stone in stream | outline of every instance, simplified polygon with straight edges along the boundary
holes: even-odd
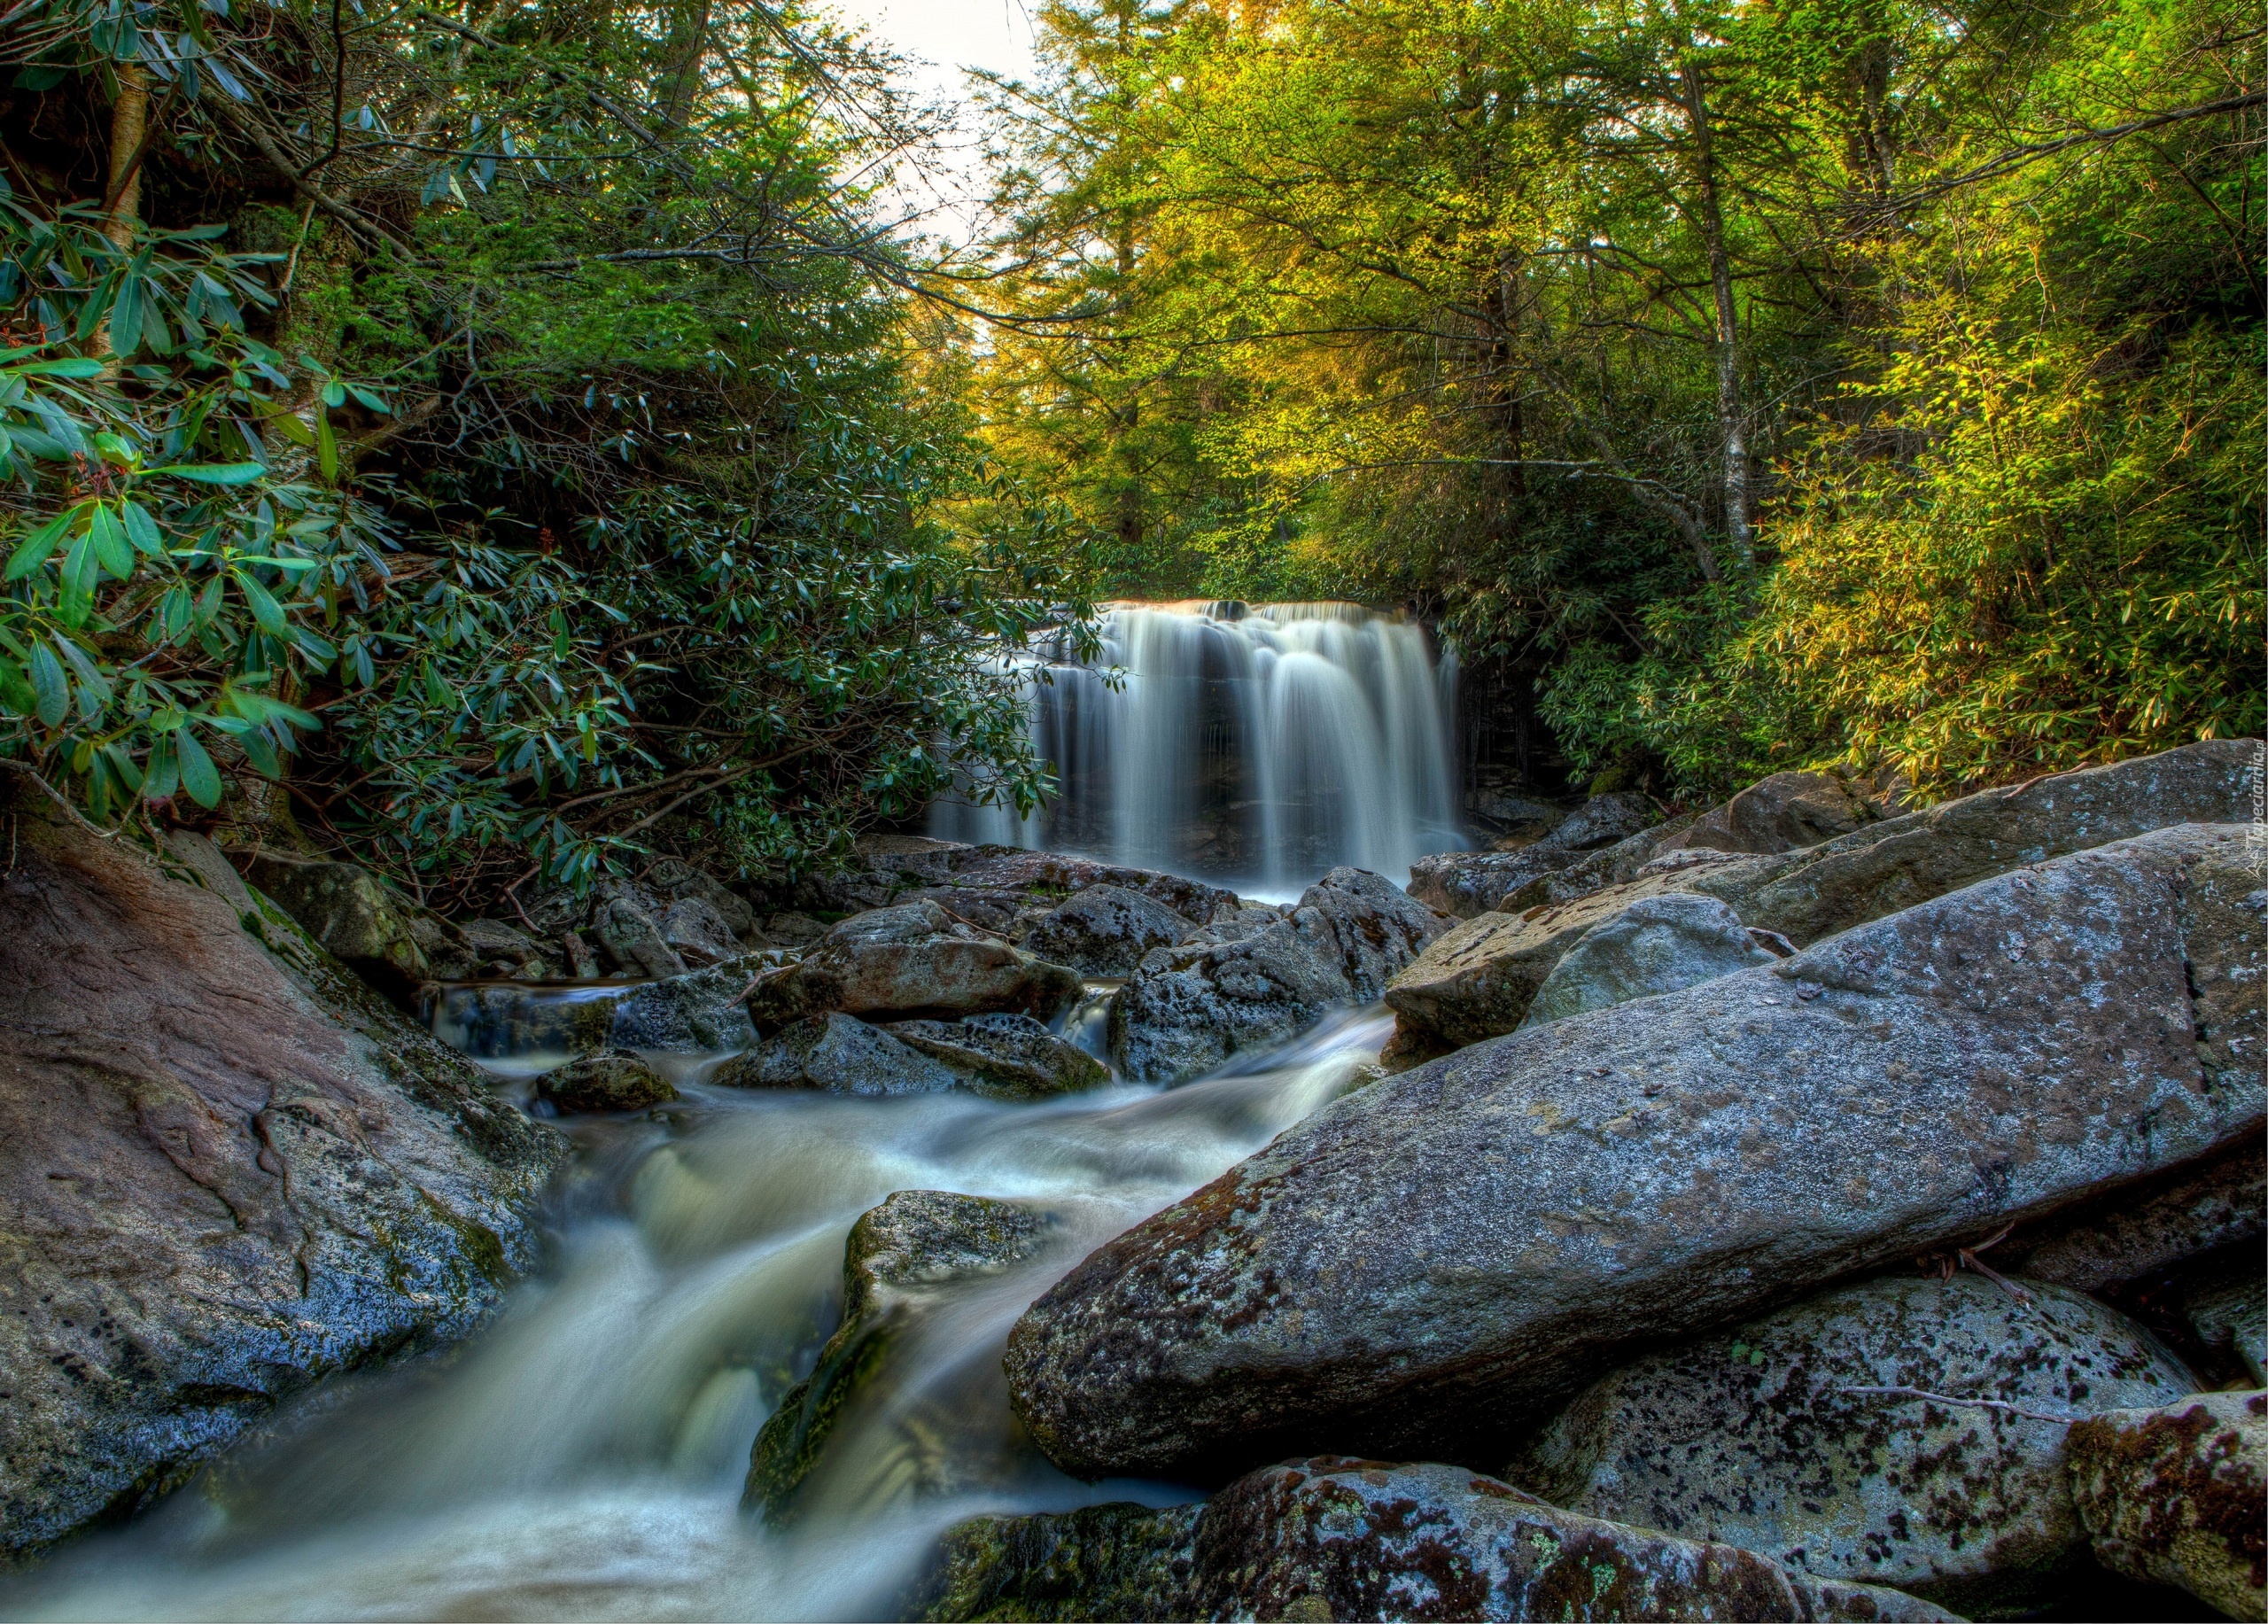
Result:
[[[1898,1275],[1829,1292],[1765,1317],[1627,1364],[1586,1390],[1524,1444],[1503,1475],[1567,1511],[1740,1546],[1817,1575],[1895,1586],[1961,1609],[2018,1610],[2052,1599],[2084,1560],[2087,1538],[2071,1499],[2063,1444],[2068,1420],[2095,1411],[2162,1403],[2194,1387],[2194,1375],[2124,1315],[2077,1293],[2023,1281],[2023,1295],[1965,1271],[1947,1279]],[[1943,1400],[1993,1400],[2000,1409]]]
[[[855,1222],[845,1242],[843,1310],[840,1325],[822,1348],[811,1375],[785,1395],[753,1443],[742,1506],[760,1509],[767,1523],[789,1521],[798,1508],[798,1492],[815,1467],[849,1404],[871,1381],[905,1333],[924,1288],[996,1272],[1033,1255],[1047,1245],[1056,1225],[1052,1216],[1014,1202],[936,1191],[906,1191],[895,1193]]]
[[[1083,1091],[1108,1082],[1107,1069],[1090,1054],[1050,1033],[1043,1024],[1022,1014],[972,1015],[959,1022],[920,1021],[899,1022],[888,1029],[889,1035],[953,1071],[973,1091],[998,1098],[1031,1099]]]
[[[617,1050],[584,1057],[542,1075],[536,1083],[536,1094],[563,1114],[610,1113],[636,1110],[679,1099],[678,1092],[635,1053]]]
[[[1006,1361],[1014,1408],[1040,1449],[1073,1474],[1224,1475],[1257,1459],[1332,1443],[1402,1457],[1479,1450],[1596,1372],[1604,1358],[1755,1313],[1833,1278],[1962,1243],[2256,1138],[2268,1121],[2258,1001],[2263,934],[2243,828],[2171,829],[1999,878],[1854,930],[1783,961],[1468,1049],[1328,1105],[1219,1179],[1097,1250],[1032,1306],[1011,1333]]]
[[[1495,1479],[1441,1464],[1395,1464],[1326,1456],[1267,1467],[1231,1484],[1203,1504],[1157,1511],[1120,1504],[1042,1516],[975,1518],[948,1531],[909,1611],[928,1619],[1585,1620],[1946,1620],[1953,1615],[1899,1591],[1817,1577],[1748,1551],[1558,1511]]]
[[[800,961],[761,976],[748,998],[749,1013],[760,1031],[772,1031],[806,1016],[833,1011],[862,1015],[953,1016],[1010,1011],[1049,1021],[1076,1002],[1084,989],[1077,972],[1019,951],[1002,939],[959,921],[934,902],[921,901],[861,913],[833,928]]]
[[[717,1084],[743,1088],[810,1088],[834,1093],[875,1097],[932,1093],[952,1089],[961,1080],[951,1069],[883,1030],[839,1013],[831,1012],[792,1022],[725,1063],[711,1078]]]
[[[1559,958],[1537,990],[1522,1020],[1529,1027],[1691,985],[1745,968],[1774,962],[1775,956],[1759,947],[1728,906],[1715,898],[1673,891],[1636,900],[1590,928]]]
[[[2098,1561],[2115,1573],[2155,1583],[2178,1585],[2235,1620],[2257,1620],[2268,1614],[2268,1391],[2199,1394],[2155,1409],[2120,1410],[2091,1418],[2070,1429],[2070,1480]]]
[[[1159,900],[1119,886],[1100,885],[1085,889],[1040,918],[1024,933],[1021,944],[1029,951],[1090,975],[1122,976],[1130,973],[1153,948],[1174,945],[1190,937],[1198,926]]]
[[[1494,908],[1503,897],[1539,875],[1573,864],[1588,852],[1619,843],[1663,821],[1651,799],[1635,792],[1623,791],[1593,797],[1531,844],[1504,852],[1450,852],[1423,858],[1411,866],[1410,894],[1420,902],[1455,917],[1471,918]]]
[[[21,792],[6,804],[14,846],[0,894],[0,1194],[7,1213],[0,1300],[0,1554],[20,1559],[85,1527],[132,1515],[180,1483],[285,1399],[322,1376],[447,1342],[480,1325],[541,1247],[540,1196],[567,1147],[563,1136],[493,1100],[478,1069],[412,1024],[276,908],[255,897],[171,878],[127,842],[97,840]]]
[[[1332,1005],[1378,998],[1394,973],[1410,962],[1441,927],[1435,916],[1390,882],[1366,871],[1340,866],[1308,890],[1286,918],[1264,917],[1256,910],[1239,910],[1230,923],[1227,940],[1200,938],[1148,954],[1111,1003],[1108,1019],[1109,1045],[1123,1075],[1140,1081],[1173,1081],[1212,1070],[1234,1053],[1286,1040],[1310,1025]]]

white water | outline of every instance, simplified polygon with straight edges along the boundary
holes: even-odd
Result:
[[[1453,746],[1453,669],[1438,666],[1423,626],[1345,604],[1181,603],[1112,607],[1101,625],[1102,651],[1091,664],[1036,661],[1031,726],[1035,750],[1055,765],[1062,794],[1034,815],[949,798],[932,809],[931,833],[946,838],[1077,852],[1130,865],[1216,877],[1252,896],[1293,894],[1332,866],[1348,863],[1403,882],[1416,858],[1462,847]]]
[[[1372,1010],[1344,1013],[1287,1049],[1171,1091],[1122,1086],[1039,1105],[1001,1103],[958,1093],[882,1101],[709,1086],[693,1062],[665,1118],[571,1121],[579,1152],[558,1197],[556,1257],[484,1334],[453,1356],[322,1390],[130,1529],[87,1540],[0,1597],[9,1617],[200,1619],[887,1618],[941,1527],[976,1511],[1038,1510],[1136,1497],[1163,1504],[1190,1495],[1167,1483],[1074,1483],[1029,1450],[1009,1417],[998,1360],[1009,1326],[1034,1296],[1099,1243],[1213,1177],[1349,1086],[1389,1028]],[[764,1415],[810,1364],[837,1313],[843,1239],[855,1217],[897,1189],[943,1189],[1032,1201],[1061,1216],[1060,1244],[1016,1270],[936,1288],[868,1399],[848,1412],[804,1492],[812,1510],[790,1535],[768,1532],[737,1509],[750,1449]]]

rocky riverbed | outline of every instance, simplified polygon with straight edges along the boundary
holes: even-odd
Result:
[[[347,1372],[425,1369],[511,1302],[527,1315],[622,1218],[701,1304],[637,1470],[708,1471],[736,1532],[705,1559],[745,1573],[886,1528],[891,1552],[853,1584],[705,1590],[693,1611],[899,1612],[934,1618],[2010,1617],[2114,1592],[2259,1618],[2268,1576],[2264,969],[2268,849],[2251,819],[2259,746],[2226,741],[1908,810],[1889,785],[1790,773],[1682,820],[1628,794],[1532,812],[1527,843],[1425,860],[1403,889],[1347,868],[1273,905],[1179,877],[1055,855],[906,838],[874,843],[850,872],[772,889],[726,886],[682,863],[484,921],[439,921],[351,866],[221,851],[186,833],[154,859],[18,801],[6,898],[10,1133],[0,1172],[19,1220],[0,1365],[10,1387],[4,1527],[19,1563],[97,1527],[184,1504],[265,1504],[232,1460],[325,1435],[324,1397]],[[408,1010],[508,1074],[483,1073],[426,1035]]]

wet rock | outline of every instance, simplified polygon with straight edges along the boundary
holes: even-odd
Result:
[[[2256,740],[2215,740],[2110,765],[2051,775],[2009,788],[1990,790],[1876,823],[1804,851],[1700,876],[1691,887],[1729,901],[1745,922],[1782,932],[1800,945],[2019,866],[2182,823],[2242,823],[2252,816],[2253,780],[2261,747]]]
[[[459,922],[458,927],[470,952],[489,971],[526,979],[544,979],[549,973],[540,946],[524,933],[495,920],[476,919]]]
[[[1567,810],[1499,788],[1472,787],[1467,789],[1464,802],[1468,818],[1498,832],[1521,835],[1533,842],[1567,819]]]
[[[1660,814],[1648,796],[1626,791],[1593,797],[1533,843],[1508,852],[1452,852],[1425,858],[1412,865],[1410,894],[1422,903],[1457,918],[1471,918],[1495,907],[1503,897],[1540,875],[1573,864],[1588,851],[1613,845],[1663,821]]]
[[[603,1042],[613,1047],[675,1053],[715,1053],[740,1049],[754,1040],[756,1034],[742,998],[757,977],[771,970],[777,957],[751,952],[709,967],[624,988],[596,991],[593,1002],[608,1012]]]
[[[681,960],[691,965],[708,965],[737,956],[743,952],[730,924],[711,903],[699,895],[687,895],[672,903],[657,922],[662,939]]]
[[[244,880],[221,850],[206,835],[178,828],[166,833],[166,854],[181,866],[167,870],[171,877],[184,879],[220,896],[242,919],[258,916],[260,908]]]
[[[1206,1504],[1195,1529],[1192,1583],[1195,1617],[1277,1619],[1938,1620],[1952,1616],[1929,1603],[1889,1589],[1816,1577],[1750,1551],[1558,1511],[1495,1479],[1441,1464],[1397,1465],[1328,1456],[1267,1468],[1231,1484]]]
[[[885,1031],[835,1011],[789,1023],[725,1064],[711,1079],[718,1084],[738,1087],[798,1087],[871,1098],[936,1092],[953,1088],[961,1080],[953,1071]]]
[[[1112,1052],[1124,1075],[1138,1080],[1167,1081],[1194,1076],[1218,1066],[1231,1053],[1282,1041],[1308,1027],[1332,1004],[1375,999],[1395,971],[1409,964],[1441,928],[1433,913],[1374,874],[1341,866],[1309,889],[1287,918],[1241,920],[1237,938],[1158,949],[1146,957],[1112,1002],[1107,1028]]]
[[[760,1508],[767,1523],[788,1522],[798,1510],[798,1492],[815,1469],[850,1403],[883,1365],[921,1309],[925,1289],[1004,1270],[1044,1248],[1057,1224],[1050,1215],[1012,1202],[933,1190],[897,1193],[854,1223],[845,1243],[843,1314],[840,1326],[822,1348],[812,1375],[786,1394],[755,1440],[743,1496],[743,1507]]]
[[[1452,1048],[1518,1030],[1532,1003],[1565,954],[1596,929],[1607,925],[1647,899],[1689,892],[1678,875],[1648,876],[1561,905],[1536,906],[1518,914],[1491,913],[1450,926],[1389,982],[1384,995],[1400,1027],[1419,1029]]]
[[[1197,925],[1157,900],[1115,885],[1089,887],[1033,922],[1020,938],[1026,950],[1091,975],[1122,976],[1130,974],[1151,949],[1176,944],[1192,935]]]
[[[1039,1022],[1021,1014],[973,1015],[959,1022],[921,1021],[897,1023],[888,1030],[894,1037],[946,1066],[976,1092],[1000,1098],[1040,1098],[1094,1088],[1109,1081],[1107,1068],[1091,1055],[1053,1035]]]
[[[759,1030],[771,1030],[809,1014],[832,1010],[850,1014],[951,1016],[1010,1011],[1048,1021],[1076,1001],[1084,988],[1076,972],[1017,950],[1003,940],[953,918],[934,902],[923,901],[876,910],[839,923],[796,963],[763,976],[749,997],[749,1010]]]
[[[1232,892],[1180,876],[1048,852],[897,836],[882,843],[862,842],[859,860],[847,872],[801,881],[781,896],[781,905],[810,913],[846,913],[919,901],[936,902],[954,916],[983,929],[1006,934],[1019,913],[1037,904],[1050,909],[1079,892],[1102,884],[1136,892],[1200,925],[1238,902]]]
[[[1771,775],[1736,795],[1730,801],[1703,814],[1683,831],[1664,843],[1660,850],[1703,848],[1736,853],[1773,855],[1813,846],[1879,821],[1897,812],[1896,796],[1877,792],[1872,785],[1821,772],[1787,772]]]
[[[640,899],[625,890],[599,901],[593,916],[592,929],[602,948],[621,969],[633,975],[664,978],[682,975],[689,967],[664,937],[659,922]]]
[[[1158,1509],[1122,1502],[1054,1513],[1021,1516],[983,1515],[955,1525],[942,1535],[932,1563],[901,1610],[905,1616],[946,1624],[1002,1619],[1075,1621],[1114,1620],[1158,1624],[1192,1618],[1189,1585],[1199,1504]]]
[[[1473,1450],[1487,1424],[1507,1429],[1596,1372],[1602,1357],[1755,1313],[1837,1274],[1901,1263],[2254,1139],[2268,1119],[2268,1084],[2219,1055],[2256,1053],[2258,1011],[2224,1015],[2212,990],[2260,974],[2263,948],[2242,828],[2168,830],[2000,878],[1860,929],[1776,964],[1466,1049],[1326,1106],[1216,1182],[1100,1248],[1032,1306],[1011,1334],[1006,1358],[1014,1404],[1039,1448],[1073,1473],[1220,1474],[1269,1456],[1332,1441],[1402,1457]]]
[[[2125,1290],[2213,1249],[2257,1242],[2268,1230],[2268,1152],[2257,1143],[2238,1143],[2219,1154],[2118,1193],[2117,1196],[2060,1212],[2019,1229],[1992,1252],[1998,1268],[2023,1270],[2028,1276],[2097,1294]]]
[[[454,926],[420,907],[379,877],[357,865],[260,851],[245,856],[245,874],[251,883],[281,907],[315,942],[406,1007],[414,1002],[418,986],[431,980],[454,979],[474,973],[479,967],[474,952]]]
[[[543,1075],[537,1082],[537,1094],[563,1114],[608,1113],[636,1110],[678,1099],[678,1092],[637,1054],[625,1051],[611,1051],[575,1061]]]
[[[749,935],[756,929],[756,914],[748,901],[706,872],[680,858],[665,857],[655,862],[641,877],[644,882],[672,900],[696,899],[721,921],[727,934],[734,936]]]
[[[168,877],[130,845],[93,839],[22,795],[7,807],[15,846],[0,889],[0,1199],[9,1214],[0,1281],[0,1550],[20,1558],[96,1521],[131,1514],[178,1484],[283,1400],[322,1376],[450,1340],[479,1325],[540,1248],[540,1197],[566,1141],[491,1098],[475,1068],[408,1022],[276,908]]]
[[[2240,1363],[2256,1386],[2268,1382],[2268,1279],[2264,1279],[2259,1248],[2241,1246],[2206,1263],[2183,1288],[2183,1309],[2192,1330],[2206,1349]]]
[[[1674,892],[1636,899],[1586,931],[1557,961],[1537,991],[1522,1021],[1531,1026],[1682,988],[1775,960],[1775,956],[1759,947],[1728,906],[1714,898]]]
[[[2070,1441],[2071,1482],[2098,1560],[2117,1573],[2186,1589],[2233,1619],[2250,1620],[2268,1615],[2268,1392],[2200,1394],[2155,1410],[2128,1410],[2094,1417],[2072,1427]]]
[[[2005,1611],[2045,1602],[2085,1550],[2086,1536],[2070,1497],[2063,1443],[2068,1420],[2096,1411],[2161,1403],[2194,1387],[2194,1377],[2132,1320],[2078,1293],[2023,1282],[2029,1302],[1980,1276],[1963,1272],[1949,1279],[1899,1275],[1829,1292],[1733,1330],[1627,1364],[1587,1390],[1527,1442],[1503,1476],[1567,1511],[1740,1546],[1817,1575],[1897,1586],[1959,1608]],[[2000,1409],[1943,1400],[1996,1400]]]

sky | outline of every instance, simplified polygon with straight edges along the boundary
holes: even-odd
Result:
[[[850,24],[864,27],[878,41],[918,61],[908,71],[911,85],[925,97],[963,98],[965,69],[983,68],[1028,80],[1035,73],[1034,31],[1025,6],[1037,0],[832,0],[835,10]],[[975,228],[983,183],[975,128],[967,126],[949,155],[949,174],[905,177],[900,183],[908,207],[939,211],[924,227],[935,234],[965,241]]]

